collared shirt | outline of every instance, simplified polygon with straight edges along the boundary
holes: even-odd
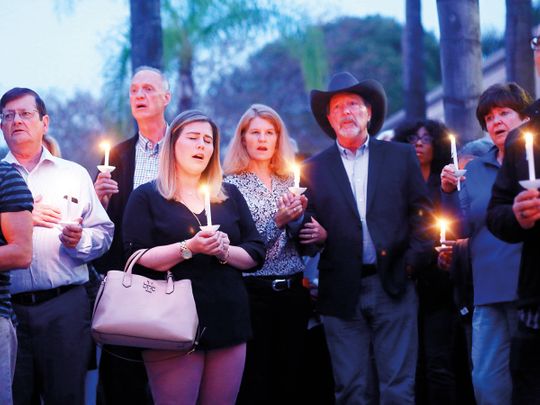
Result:
[[[163,137],[159,142],[154,144],[139,132],[139,137],[136,146],[135,166],[134,177],[134,189],[143,184],[153,180],[157,177],[158,172],[159,152],[163,142]]]
[[[227,176],[224,181],[236,186],[242,194],[250,210],[257,229],[264,240],[266,251],[266,257],[263,267],[255,272],[243,273],[245,277],[260,276],[289,276],[304,271],[304,266],[299,254],[294,240],[290,238],[286,229],[279,229],[275,221],[275,216],[278,210],[277,201],[284,193],[288,192],[288,188],[293,186],[293,177],[282,178],[272,174],[272,190],[268,189],[255,173],[247,172],[241,173]]]
[[[25,180],[34,198],[42,197],[41,202],[57,207],[61,212],[63,221],[68,221],[82,216],[82,237],[75,248],[67,248],[60,242],[59,237],[62,231],[62,225],[58,224],[52,228],[33,226],[33,251],[32,262],[28,271],[12,271],[11,294],[50,289],[65,285],[76,285],[85,283],[88,279],[88,269],[86,263],[104,254],[109,248],[112,241],[114,226],[98,199],[91,179],[86,169],[76,163],[52,156],[44,147],[38,164],[29,173],[9,151],[3,161],[12,163]]]
[[[367,137],[365,143],[357,149],[355,153],[350,150],[343,147],[336,141],[340,153],[341,159],[345,168],[353,193],[362,224],[363,244],[363,264],[376,264],[376,250],[372,239],[370,235],[366,219],[368,173],[369,159],[369,137]]]

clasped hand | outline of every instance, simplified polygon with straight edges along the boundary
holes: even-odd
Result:
[[[276,224],[280,229],[290,222],[296,220],[301,217],[305,211],[308,202],[307,198],[303,195],[298,196],[292,193],[288,192],[283,194],[277,201],[277,206],[278,210],[275,216],[275,220]]]
[[[216,256],[219,260],[227,260],[230,243],[229,236],[225,233],[220,231],[215,231],[201,230],[192,238],[190,240],[188,244],[189,249],[195,254],[200,253],[212,256]]]

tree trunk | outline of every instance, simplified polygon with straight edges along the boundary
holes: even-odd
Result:
[[[532,18],[533,10],[531,0],[506,0],[506,33],[505,37],[506,65],[507,81],[512,81],[516,82],[530,93],[534,98],[535,92],[534,64],[533,55],[533,51],[530,49],[529,42],[532,35]]]
[[[475,139],[481,135],[481,129],[475,115],[478,99],[482,91],[482,64],[479,19],[479,7],[478,0],[437,0],[437,6],[440,29],[440,41],[441,61],[444,101],[445,122],[456,134],[457,138],[462,144]]]
[[[421,21],[421,0],[406,0],[406,22],[402,37],[404,97],[406,119],[412,121],[423,120],[426,116],[425,87],[426,87],[425,80],[424,46],[423,39],[424,33]]]
[[[182,46],[179,66],[178,85],[179,92],[178,113],[185,111],[194,107],[195,90],[193,76],[193,56],[192,49],[189,43],[186,41]]]
[[[163,38],[161,22],[160,4],[160,0],[130,0],[130,20],[131,26],[130,30],[131,52],[132,72],[138,67],[144,65],[162,69],[163,43]]]

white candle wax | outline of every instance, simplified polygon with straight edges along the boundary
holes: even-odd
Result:
[[[535,166],[533,148],[533,137],[531,133],[526,133],[525,136],[525,141],[526,157],[528,164],[529,180],[534,181],[535,179]]]
[[[110,144],[106,142],[105,142],[101,144],[101,146],[104,150],[104,166],[109,166],[110,145]]]
[[[456,144],[456,140],[454,136],[453,135],[449,135],[451,143],[451,156],[453,160],[453,164],[454,164],[456,170],[458,170],[459,169],[458,164],[457,149]]]
[[[455,170],[459,170],[458,156],[457,153],[456,140],[454,135],[449,135],[449,136],[451,143],[451,157],[453,160],[453,162]],[[459,192],[460,190],[460,181],[458,178],[457,189]]]
[[[202,188],[202,190],[204,195],[205,211],[207,222],[207,226],[211,226],[212,224],[211,212],[210,203],[210,194],[209,187],[205,184]]]
[[[441,220],[440,223],[440,243],[443,244],[443,243],[446,239],[446,226],[447,226],[446,222]]]
[[[294,163],[293,168],[294,182],[294,186],[295,188],[299,188],[300,186],[300,166]]]

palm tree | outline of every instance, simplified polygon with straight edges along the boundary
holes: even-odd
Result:
[[[506,65],[507,80],[516,82],[532,94],[535,95],[535,88],[534,67],[533,54],[529,46],[529,41],[532,34],[532,19],[533,9],[531,0],[506,0],[506,33],[505,37]]]
[[[227,48],[230,56],[233,44],[239,40],[244,44],[249,43],[250,34],[257,33],[268,33],[276,30],[279,21],[282,17],[275,6],[260,6],[258,2],[246,0],[191,0],[187,1],[163,0],[165,55],[165,68],[176,67],[177,75],[177,92],[179,93],[178,110],[182,111],[193,107],[196,93],[194,82],[194,67],[204,50],[212,49],[211,53]],[[240,53],[238,46],[235,50]]]
[[[440,41],[445,120],[447,125],[455,131],[458,138],[462,143],[478,138],[481,134],[481,130],[475,116],[477,102],[482,90],[481,51],[478,0],[437,0],[437,6],[440,29]]]
[[[160,69],[162,68],[163,44],[163,39],[161,19],[161,8],[160,0],[130,0],[130,32],[131,54],[131,61],[132,71],[142,65],[151,66]]]
[[[425,118],[426,114],[425,90],[426,86],[424,58],[424,33],[421,21],[421,0],[406,0],[406,21],[402,36],[403,62],[403,81],[406,119],[412,121],[421,120]]]

